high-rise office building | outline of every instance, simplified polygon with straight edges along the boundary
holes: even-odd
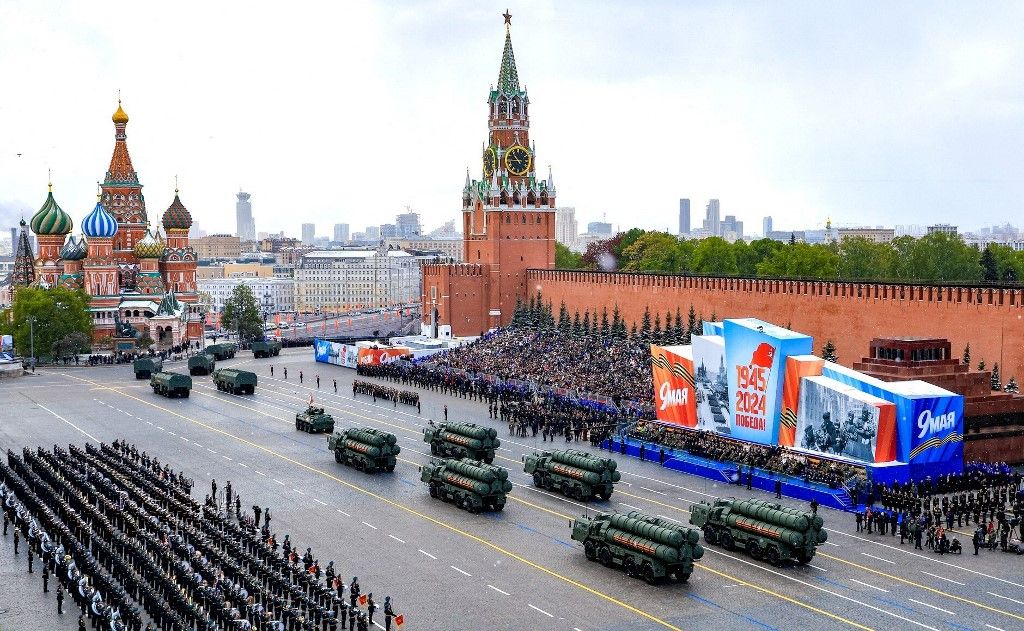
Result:
[[[305,245],[313,245],[315,238],[315,224],[311,223],[303,223],[301,231],[302,239],[302,243]]]
[[[379,226],[380,236],[381,239],[391,239],[397,237],[398,232],[396,224],[382,224]]]
[[[574,207],[558,207],[555,213],[555,228],[556,240],[566,246],[571,248],[577,239],[578,231],[578,223],[575,217],[575,211]]]
[[[927,234],[937,233],[943,233],[951,235],[958,235],[958,226],[947,224],[935,224],[927,227]]]
[[[727,215],[720,223],[718,236],[719,236],[731,242],[743,239],[743,222],[739,220],[733,215]]]
[[[690,233],[690,200],[687,198],[679,198],[679,235],[686,235]]]
[[[236,209],[236,235],[243,240],[255,240],[256,234],[249,193],[241,191],[237,194]]]
[[[402,239],[408,239],[420,236],[422,231],[419,213],[409,211],[409,212],[398,214],[396,218],[396,237]]]
[[[769,234],[773,232],[773,218],[770,216],[764,216],[762,223],[762,236],[767,238]]]
[[[368,240],[380,240],[382,235],[381,234],[381,226],[367,226],[365,233],[365,238]]]
[[[334,225],[334,242],[344,243],[349,241],[350,228],[348,223],[339,223]]]
[[[713,236],[721,236],[720,204],[718,199],[709,199],[706,208],[706,216],[703,223],[703,229]]]

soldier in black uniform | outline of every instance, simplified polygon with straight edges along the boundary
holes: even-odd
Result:
[[[358,582],[358,577],[354,576],[351,583],[349,587],[350,595],[350,608],[355,609],[357,605],[357,601],[360,594],[360,586]]]
[[[374,603],[372,591],[368,595],[367,608],[369,623],[373,625],[373,615],[378,606]]]
[[[385,631],[390,631],[391,629],[392,620],[395,614],[393,610],[393,605],[390,596],[386,596],[384,604],[385,626]]]
[[[14,533],[14,552],[17,556],[19,553],[19,549],[20,535],[19,531],[16,526]]]
[[[48,593],[49,574],[49,570],[48,566],[44,563],[42,574],[43,584],[43,589],[44,593]]]

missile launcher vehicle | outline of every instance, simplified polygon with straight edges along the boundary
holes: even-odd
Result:
[[[170,372],[157,372],[150,377],[150,384],[154,392],[169,398],[180,397],[188,399],[192,385],[192,380],[190,376],[178,373]]]
[[[372,428],[352,428],[340,432],[336,432],[328,437],[328,449],[334,452],[336,462],[350,466],[367,473],[382,471],[393,472],[396,465],[396,457],[401,451],[395,435]]]
[[[133,368],[136,379],[149,379],[152,375],[161,371],[163,363],[159,357],[147,357],[139,357],[133,361]]]
[[[213,380],[218,390],[224,391],[233,394],[253,394],[257,383],[257,375],[253,372],[241,370],[233,368],[224,368],[213,371]]]
[[[817,545],[827,541],[827,532],[822,528],[824,520],[818,515],[759,499],[742,500],[717,498],[712,503],[702,502],[691,507],[689,524],[702,528],[706,543],[713,545],[718,544],[729,551],[738,548],[744,549],[752,557],[778,566],[793,560],[802,565],[813,559]]]
[[[267,340],[252,342],[251,348],[254,358],[264,358],[278,356],[281,350],[281,344],[279,341]]]
[[[605,501],[611,496],[614,484],[621,479],[621,474],[616,470],[617,464],[615,460],[595,457],[587,452],[573,449],[547,451],[524,456],[524,471],[532,476],[536,487],[558,492],[581,501],[589,500],[596,495]]]
[[[497,511],[501,511],[506,503],[506,494],[512,490],[512,484],[505,469],[482,461],[464,458],[460,460],[446,459],[421,466],[421,481],[428,484],[431,497],[453,503],[474,514],[486,509]]]
[[[223,342],[218,344],[208,345],[205,350],[205,353],[212,354],[218,361],[222,361],[226,359],[234,358],[237,350],[236,344]]]
[[[203,375],[209,375],[215,370],[216,359],[212,354],[202,353],[189,358],[187,365],[191,376]]]
[[[423,431],[424,435],[424,442],[430,444],[431,455],[453,458],[467,458],[471,460],[481,460],[488,464],[493,462],[495,455],[495,449],[501,445],[495,429],[485,427],[470,423],[442,423],[434,425],[432,421]]]
[[[296,414],[295,423],[296,429],[302,431],[309,433],[330,432],[334,432],[334,420],[332,416],[326,413],[323,407],[309,405],[305,411]]]
[[[584,516],[573,520],[571,538],[582,543],[586,558],[591,561],[599,562],[607,567],[620,566],[628,575],[641,578],[652,584],[669,578],[685,583],[693,572],[693,562],[702,558],[704,551],[699,542],[700,535],[698,530],[635,511],[624,514],[617,513],[603,514],[592,518]]]

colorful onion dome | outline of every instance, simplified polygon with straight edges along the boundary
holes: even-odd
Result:
[[[134,246],[134,252],[140,258],[150,259],[155,258],[160,258],[164,251],[165,246],[157,231],[147,230],[143,238],[136,242]]]
[[[62,247],[59,254],[62,260],[71,261],[77,261],[85,259],[88,253],[87,247],[87,243],[84,237],[77,239],[74,235],[70,235],[65,243]]]
[[[37,235],[65,235],[71,232],[73,225],[72,219],[56,202],[52,194],[52,184],[50,184],[47,197],[42,207],[32,216],[30,224],[33,232]]]
[[[162,217],[162,223],[165,230],[178,229],[188,230],[192,224],[192,218],[190,213],[187,209],[181,202],[178,195],[178,191],[176,188],[174,199],[172,203],[164,213]]]
[[[116,220],[107,211],[98,200],[96,205],[92,211],[86,216],[81,225],[82,230],[85,235],[90,238],[111,238],[118,232],[118,225]]]
[[[116,124],[120,123],[125,125],[129,120],[129,118],[122,108],[120,98],[118,101],[118,107],[116,111],[112,117],[112,121]]]

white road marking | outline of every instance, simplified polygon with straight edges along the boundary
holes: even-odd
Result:
[[[286,485],[281,481],[276,479],[275,479],[272,480],[282,486]]]
[[[181,439],[187,442],[190,442],[188,441],[190,440],[183,436],[179,436]]]
[[[680,521],[660,514],[658,514],[657,517],[668,520],[673,522],[682,524],[683,522]]]
[[[827,570],[818,566],[811,564],[808,563],[807,566],[820,571],[824,572],[828,571]]]
[[[996,631],[1006,631],[998,627],[988,624],[985,625],[985,626]]]
[[[957,581],[925,571],[922,571],[923,574],[927,575],[946,581],[962,586],[966,586],[966,584],[962,582]]]
[[[247,464],[239,462],[241,463],[238,464],[242,467],[249,468],[249,466]]]
[[[230,457],[226,455],[222,455],[223,458],[230,461],[232,461],[234,460]]]
[[[380,623],[376,621],[375,620],[373,624],[377,627],[383,630],[385,627],[380,624]]]
[[[318,504],[324,505],[326,506],[327,504],[321,500],[317,498],[313,498],[315,502],[320,503]]]
[[[872,589],[883,592],[887,593],[890,591],[885,589],[869,584],[856,579],[850,579],[851,581]]]
[[[867,557],[871,558],[891,564],[896,564],[895,562],[890,560],[875,556],[867,553],[861,552],[860,554]]]
[[[641,489],[649,492],[658,494],[663,495],[667,495],[666,493],[645,487],[641,486]]]
[[[256,474],[266,477],[266,474],[258,470],[254,470]]]
[[[305,493],[299,489],[293,488],[293,491],[301,495],[305,495]]]
[[[69,421],[60,415],[43,405],[36,402],[37,406],[46,411],[66,424],[70,426],[95,442],[101,442],[100,440]]]
[[[172,431],[169,431],[168,429],[168,434],[174,436],[178,435]]]
[[[161,431],[166,431],[163,427],[159,426],[156,426],[157,429]]]
[[[451,568],[464,575],[469,577],[473,576],[469,573],[457,567],[452,565]]]
[[[437,561],[437,557],[419,548],[419,552]]]
[[[399,542],[400,543],[406,543],[405,541],[393,535],[389,534],[388,536],[393,539]]]
[[[346,516],[351,517],[351,515],[344,511],[340,509],[336,509],[337,511],[338,512]]]
[[[146,423],[152,426],[154,424],[150,421],[146,421]]]
[[[639,508],[623,502],[618,502],[623,506],[625,506],[632,509],[640,511],[642,509],[639,509]]]
[[[910,598],[908,598],[909,601],[924,606],[943,612],[949,615],[955,615],[955,613],[951,611],[920,601]]]
[[[367,522],[363,521],[361,523],[375,530],[379,529],[375,526]]]
[[[510,595],[510,593],[504,591],[492,585],[488,584],[487,587],[502,594],[506,595]]]
[[[551,618],[555,617],[551,614],[533,605],[528,603],[528,606],[542,614],[543,614]]]
[[[685,498],[677,497],[676,499],[681,501],[686,502],[693,504],[696,504],[697,502]]]
[[[194,441],[196,445],[200,447],[204,447],[204,446],[196,441]]]
[[[1024,601],[1022,601],[1011,598],[992,592],[985,592],[994,596],[1019,604],[1024,605]]]
[[[825,545],[829,545],[835,547],[840,547],[839,545],[832,542],[825,541]]]

